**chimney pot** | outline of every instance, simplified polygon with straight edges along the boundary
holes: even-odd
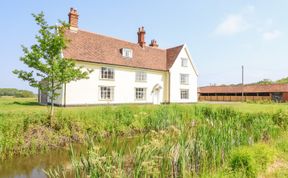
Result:
[[[151,41],[151,42],[149,46],[154,47],[158,47],[160,45],[158,45],[156,40],[154,39],[152,40]]]
[[[75,31],[79,30],[78,29],[78,21],[79,15],[77,11],[77,10],[72,7],[70,9],[69,15],[68,13],[70,28],[70,30]]]
[[[143,48],[145,45],[146,44],[145,39],[145,33],[146,33],[143,26],[142,27],[138,29],[138,34],[137,32],[138,36],[138,44]]]

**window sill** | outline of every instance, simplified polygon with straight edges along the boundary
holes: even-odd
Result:
[[[145,99],[136,99],[133,101],[148,101]]]
[[[115,79],[112,79],[100,78],[100,80],[107,81],[115,81]]]
[[[110,101],[110,102],[115,100],[111,99],[97,99],[100,101]]]

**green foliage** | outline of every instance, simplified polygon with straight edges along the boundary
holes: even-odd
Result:
[[[276,83],[283,84],[288,84],[288,77],[284,77],[286,78],[283,78],[279,80],[276,81]]]
[[[273,122],[280,127],[286,130],[287,128],[288,130],[288,112],[286,111],[278,111],[278,112],[274,114],[273,118]]]
[[[20,90],[13,88],[0,88],[0,97],[3,96],[13,96],[19,98],[31,98],[35,97],[35,94],[33,92],[25,90]]]
[[[253,84],[288,84],[288,77],[284,77],[284,78],[274,81],[273,81],[269,79],[264,79],[255,83],[250,83]]]
[[[44,18],[44,14],[42,11],[39,15],[33,14],[36,23],[40,28],[36,37],[37,44],[32,45],[29,50],[27,47],[22,46],[24,54],[25,55],[19,59],[32,70],[28,71],[20,70],[14,70],[13,73],[17,75],[21,79],[28,81],[30,86],[35,87],[39,89],[44,93],[49,93],[48,98],[49,96],[51,103],[51,107],[50,116],[52,119],[54,110],[53,109],[54,101],[59,94],[59,90],[63,87],[63,83],[64,84],[81,79],[88,78],[88,74],[93,71],[83,71],[81,67],[76,67],[75,62],[71,59],[67,59],[62,57],[62,50],[66,48],[68,40],[65,37],[65,32],[68,26],[65,22],[59,21],[61,25],[48,25]]]
[[[232,153],[230,163],[229,162],[232,171],[237,172],[241,174],[241,173],[246,177],[256,177],[257,173],[257,168],[255,158],[254,160],[253,155],[249,149],[245,148],[239,148],[241,149],[234,150]]]
[[[276,150],[270,147],[269,145],[265,144],[261,143],[263,144],[258,144],[254,145],[251,147],[249,148],[252,150],[253,156],[256,161],[256,162],[259,172],[261,171],[265,171],[266,170],[268,165],[272,163],[272,161],[274,161],[276,154]]]
[[[262,80],[257,82],[256,84],[273,84],[273,81],[269,79],[264,79]]]
[[[244,147],[240,147],[232,151],[230,158],[229,165],[231,169],[234,173],[239,174],[246,177],[257,177],[257,176],[260,172],[261,171],[265,171],[268,165],[274,160],[276,153],[277,152],[268,146],[269,145],[263,144],[257,144],[249,147],[245,146]]]
[[[111,152],[104,147],[91,147],[88,155],[82,157],[80,161],[73,159],[73,166],[77,173],[78,177],[84,176],[112,177],[117,174],[121,177],[183,177],[204,176],[218,170],[228,162],[234,172],[233,175],[251,177],[255,177],[261,169],[263,171],[272,160],[274,152],[265,145],[261,144],[242,148],[232,154],[232,162],[229,161],[230,152],[238,146],[251,145],[256,142],[273,138],[277,136],[279,128],[272,120],[273,115],[266,113],[242,113],[226,108],[221,108],[213,109],[208,107],[169,105],[168,106],[140,108],[135,106],[134,109],[124,106],[111,109],[105,108],[109,112],[104,112],[105,116],[109,118],[109,122],[114,123],[117,119],[117,126],[113,124],[114,130],[109,131],[117,134],[122,134],[122,127],[133,130],[136,127],[131,127],[135,121],[140,119],[140,113],[145,113],[144,122],[140,121],[137,123],[145,125],[140,128],[144,128],[149,132],[140,137],[141,142],[136,145],[136,148],[130,146],[131,151],[129,155],[123,154],[123,147],[117,147]],[[126,116],[132,120],[127,126],[127,121],[120,123],[118,119],[121,115]],[[117,117],[109,117],[114,113]],[[115,135],[110,138],[115,140]],[[128,168],[123,165],[129,165]]]
[[[85,107],[59,108],[55,118],[55,126],[50,128],[45,116],[47,112],[46,107],[25,105],[26,99],[14,99],[15,101],[8,102],[7,107],[14,107],[14,109],[0,109],[0,154],[3,159],[20,154],[32,154],[39,151],[44,151],[48,149],[65,145],[74,142],[80,143],[88,139],[96,140],[104,144],[98,144],[93,146],[101,145],[104,147],[90,149],[90,155],[84,154],[81,164],[77,158],[73,162],[73,167],[78,169],[80,177],[84,175],[92,175],[92,171],[102,176],[112,177],[117,173],[123,177],[174,177],[192,177],[210,175],[222,170],[230,161],[229,156],[234,149],[244,145],[254,148],[251,152],[257,168],[256,173],[265,168],[271,159],[272,151],[255,143],[264,141],[269,142],[274,139],[285,129],[273,119],[278,113],[263,112],[259,113],[243,113],[227,107],[217,107],[198,105],[163,105],[159,106],[145,105],[132,105]],[[285,151],[285,143],[277,143],[278,147]],[[49,175],[57,175],[54,170],[48,170]],[[136,135],[137,142],[127,140]],[[118,143],[122,139],[122,144]],[[62,175],[60,170],[58,175]],[[237,175],[242,176],[236,172]]]

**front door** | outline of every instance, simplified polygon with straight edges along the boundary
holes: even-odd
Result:
[[[160,99],[159,94],[160,96],[160,91],[159,90],[161,89],[155,89],[153,93],[153,104],[160,104]]]

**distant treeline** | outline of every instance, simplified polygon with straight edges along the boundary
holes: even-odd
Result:
[[[288,77],[286,77],[275,81],[273,81],[269,79],[264,79],[253,84],[288,84]]]
[[[20,90],[13,88],[0,88],[0,97],[3,96],[12,96],[20,98],[28,98],[35,97],[35,94],[33,92],[26,90]]]
[[[260,81],[253,83],[249,83],[245,85],[249,85],[262,84],[288,84],[288,77],[286,77],[275,81],[268,79],[264,79]],[[242,85],[242,83],[238,83],[236,84],[230,84],[226,85],[226,84],[219,85],[213,84],[209,86],[235,86]]]

